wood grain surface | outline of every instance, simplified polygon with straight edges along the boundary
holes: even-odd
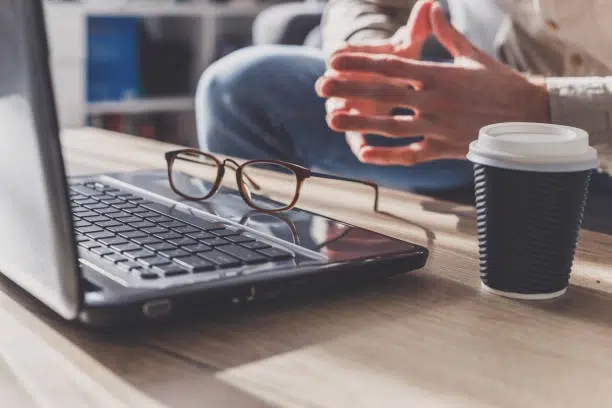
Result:
[[[605,208],[612,210],[612,198],[599,195],[584,224],[595,227],[582,229],[569,293],[553,302],[520,302],[482,293],[479,285],[475,214],[473,206],[390,190],[382,190],[381,213],[372,213],[370,192],[351,185],[334,185],[336,193],[331,198],[324,185],[313,185],[302,198],[302,206],[348,222],[428,246],[432,254],[424,269],[368,288],[259,305],[234,313],[198,317],[161,325],[111,332],[94,332],[62,321],[3,278],[0,286],[0,407],[351,407],[612,407],[612,236],[595,228],[599,225],[609,225]],[[164,167],[163,153],[175,146],[94,129],[68,130],[63,136],[64,151],[70,175]]]

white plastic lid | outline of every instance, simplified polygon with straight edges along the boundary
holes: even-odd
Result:
[[[508,122],[489,125],[484,127],[480,130],[478,139],[470,144],[470,150],[467,157],[472,162],[495,167],[517,170],[552,172],[561,172],[582,171],[596,168],[598,164],[597,151],[589,145],[589,137],[587,132],[581,129],[567,126],[539,123]]]

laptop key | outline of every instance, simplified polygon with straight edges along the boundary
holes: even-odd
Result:
[[[157,237],[161,239],[166,240],[178,239],[182,237],[181,235],[173,231],[167,231],[169,232],[165,232],[154,234]]]
[[[216,237],[214,238],[201,240],[200,242],[206,245],[214,247],[231,244],[230,243],[230,242],[222,238]]]
[[[108,186],[101,182],[97,181],[95,181],[90,184],[86,183],[88,186],[93,188],[97,190],[98,191],[102,191],[108,187]]]
[[[132,203],[127,202],[123,202],[118,204],[113,204],[113,207],[121,209],[129,209],[138,207],[137,205]]]
[[[290,259],[294,257],[295,256],[291,253],[274,247],[269,247],[271,248],[257,250],[259,251],[258,252],[273,260],[279,260]]]
[[[118,245],[127,243],[129,242],[125,239],[120,237],[115,236],[113,237],[99,239],[99,242],[105,245],[109,246],[114,245]]]
[[[254,241],[254,238],[249,237],[244,235],[235,235],[233,236],[227,236],[226,239],[231,242],[234,243],[242,243],[247,242]]]
[[[108,197],[110,198],[103,199],[102,202],[108,205],[118,205],[124,203],[123,201],[117,198],[110,196]]]
[[[226,246],[223,246],[218,249],[241,260],[247,263],[259,263],[268,261],[267,257],[256,252],[250,250],[246,248],[235,245],[230,245]]]
[[[111,217],[111,214],[119,213],[117,211],[117,209],[109,207],[107,208],[105,208],[96,210],[97,213],[100,214]],[[114,216],[113,218],[115,218]]]
[[[76,234],[75,237],[75,239],[77,243],[87,241],[89,240],[89,238],[85,236],[80,234]]]
[[[102,215],[95,215],[97,216],[87,217],[81,217],[87,221],[94,223],[98,224],[97,223],[106,221],[110,221],[110,218],[106,217]]]
[[[165,222],[169,222],[173,220],[172,219],[168,217],[163,215],[147,216],[143,213],[141,215],[145,216],[147,220],[158,224]]]
[[[119,252],[134,251],[142,249],[142,247],[134,243],[128,242],[125,243],[112,245],[111,244],[111,248]]]
[[[201,243],[196,243],[196,244],[184,246],[182,248],[187,251],[194,253],[207,252],[213,249],[211,247]]]
[[[183,214],[178,212],[174,212],[168,207],[164,205],[156,203],[147,202],[142,204],[142,206],[169,216],[173,218],[188,224],[207,230],[221,229],[225,227],[223,224],[210,221],[187,214]]]
[[[123,252],[124,255],[131,259],[138,259],[150,257],[154,257],[155,253],[151,251],[144,249],[138,249],[140,250],[127,251]]]
[[[170,243],[179,247],[183,246],[188,245],[196,244],[198,242],[188,237],[182,237],[176,239],[168,240]]]
[[[85,241],[82,241],[78,243],[78,246],[86,249],[90,249],[102,246],[100,244],[92,240],[87,239],[89,240]]]
[[[141,279],[148,280],[152,280],[159,279],[160,276],[158,274],[151,271],[142,271],[140,275]]]
[[[135,228],[140,229],[151,227],[155,226],[155,224],[148,221],[140,220],[138,222],[130,223],[129,225]]]
[[[101,246],[99,247],[95,247],[90,249],[91,252],[100,256],[103,256],[108,255],[113,253],[113,251],[106,247]]]
[[[129,260],[127,258],[119,254],[115,253],[112,253],[104,255],[104,258],[114,263],[116,263]]]
[[[162,226],[166,228],[180,228],[185,226],[188,225],[184,223],[176,220],[172,220],[171,218],[171,220],[158,223],[161,227]]]
[[[86,197],[82,199],[72,199],[72,201],[78,205],[86,205],[96,204],[97,202],[97,201],[89,197]]]
[[[76,208],[72,210],[73,214],[78,214],[79,217],[93,216],[97,215],[97,213],[85,208]]]
[[[232,230],[233,229],[223,228],[225,229],[211,231],[213,234],[220,237],[227,237],[240,234],[240,231]]]
[[[105,228],[109,231],[115,233],[123,233],[127,232],[134,231],[134,228],[130,227],[126,225],[120,225],[118,226]]]
[[[116,236],[112,233],[107,231],[99,231],[97,232],[87,233],[86,235],[95,240],[96,240],[107,238],[111,238]]]
[[[121,222],[124,223],[132,223],[142,221],[142,219],[136,216],[132,215],[131,215],[127,217],[121,217],[115,218],[116,220]]]
[[[246,242],[240,243],[240,245],[246,248],[256,250],[261,249],[268,248],[271,246],[270,245],[257,241],[252,241],[250,242]]]
[[[133,238],[132,241],[138,244],[143,246],[162,242],[162,240],[152,236],[145,236],[143,237]]]
[[[166,242],[159,242],[157,243],[149,244],[145,244],[145,248],[146,248],[153,251],[159,251],[172,250],[177,248],[173,245]]]
[[[224,253],[217,250],[213,250],[208,252],[202,253],[198,253],[197,256],[207,260],[216,264],[222,268],[226,268],[240,266],[242,262]]]
[[[189,270],[186,269],[175,264],[168,264],[164,265],[159,265],[152,268],[153,271],[167,277],[179,276],[189,274]]]
[[[96,199],[103,202],[104,203],[109,200],[113,200],[116,199],[112,196],[108,195],[104,195],[96,197]]]
[[[75,185],[70,187],[70,190],[77,193],[82,195],[89,196],[93,194],[97,194],[100,193],[96,190],[80,185]]]
[[[184,250],[179,248],[174,249],[158,251],[159,255],[160,255],[167,258],[174,258],[185,257],[190,255],[190,253]]]
[[[132,231],[128,231],[119,233],[122,237],[129,239],[139,238],[147,236],[147,234],[141,231],[131,230]]]
[[[184,226],[173,228],[173,230],[181,234],[187,234],[191,233],[200,232],[201,230],[190,225],[186,225]]]
[[[131,216],[131,214],[127,212],[123,211],[116,211],[118,210],[113,208],[114,211],[104,214],[107,216],[111,218],[115,219],[123,217],[127,217]]]
[[[136,207],[134,208],[128,208],[124,209],[124,211],[142,216],[142,214],[148,213],[148,211],[150,211],[145,208],[140,207]]]
[[[97,225],[101,227],[106,228],[119,226],[123,225],[119,222],[114,220],[110,220],[110,218],[108,221],[100,222],[96,222]]]
[[[141,211],[138,213],[140,217],[144,218],[151,221],[154,221],[149,218],[158,217],[161,215],[153,211],[148,210],[144,211]],[[140,207],[141,209],[143,208],[141,207]]]
[[[90,226],[83,227],[79,227],[75,228],[76,231],[82,234],[85,234],[98,231],[102,231],[102,228],[94,225],[90,225]]]
[[[164,233],[169,231],[165,228],[164,228],[157,226],[153,226],[155,227],[144,228],[143,231],[151,235]]]
[[[98,204],[87,204],[83,206],[91,210],[104,209],[109,207],[105,204],[101,203],[96,203]]]
[[[158,256],[155,256],[151,257],[141,258],[137,261],[148,267],[167,264],[172,262],[168,259],[163,257]]]
[[[215,236],[210,233],[203,231],[198,230],[197,232],[189,233],[187,233],[187,236],[193,239],[199,240],[211,238],[215,238],[213,237]]]
[[[77,221],[73,223],[73,226],[76,228],[80,228],[89,226],[93,225],[89,222],[85,221],[80,220],[82,221]]]
[[[183,266],[194,272],[201,272],[215,269],[215,265],[207,260],[200,258],[196,256],[191,256],[187,257],[174,259],[176,263]]]

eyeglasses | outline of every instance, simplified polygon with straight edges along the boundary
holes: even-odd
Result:
[[[195,149],[181,149],[165,153],[169,181],[172,189],[175,193],[188,200],[205,200],[213,196],[219,189],[222,183],[226,167],[235,171],[238,190],[245,202],[254,209],[269,212],[280,212],[289,210],[295,206],[298,201],[304,181],[312,177],[359,183],[371,187],[374,191],[374,211],[378,211],[379,197],[379,190],[378,185],[372,182],[314,172],[304,167],[289,162],[274,160],[251,160],[240,164],[233,160],[228,158],[221,160],[211,154]]]

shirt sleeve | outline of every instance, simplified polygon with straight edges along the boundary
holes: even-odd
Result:
[[[324,10],[321,23],[322,30],[323,48],[326,57],[330,56],[339,46],[346,42],[358,43],[369,40],[390,38],[401,26],[406,24],[412,8],[416,0],[329,0]]]
[[[589,134],[590,144],[599,151],[600,170],[612,175],[612,77],[550,77],[546,79],[549,96],[551,122],[580,128],[586,130]]]

